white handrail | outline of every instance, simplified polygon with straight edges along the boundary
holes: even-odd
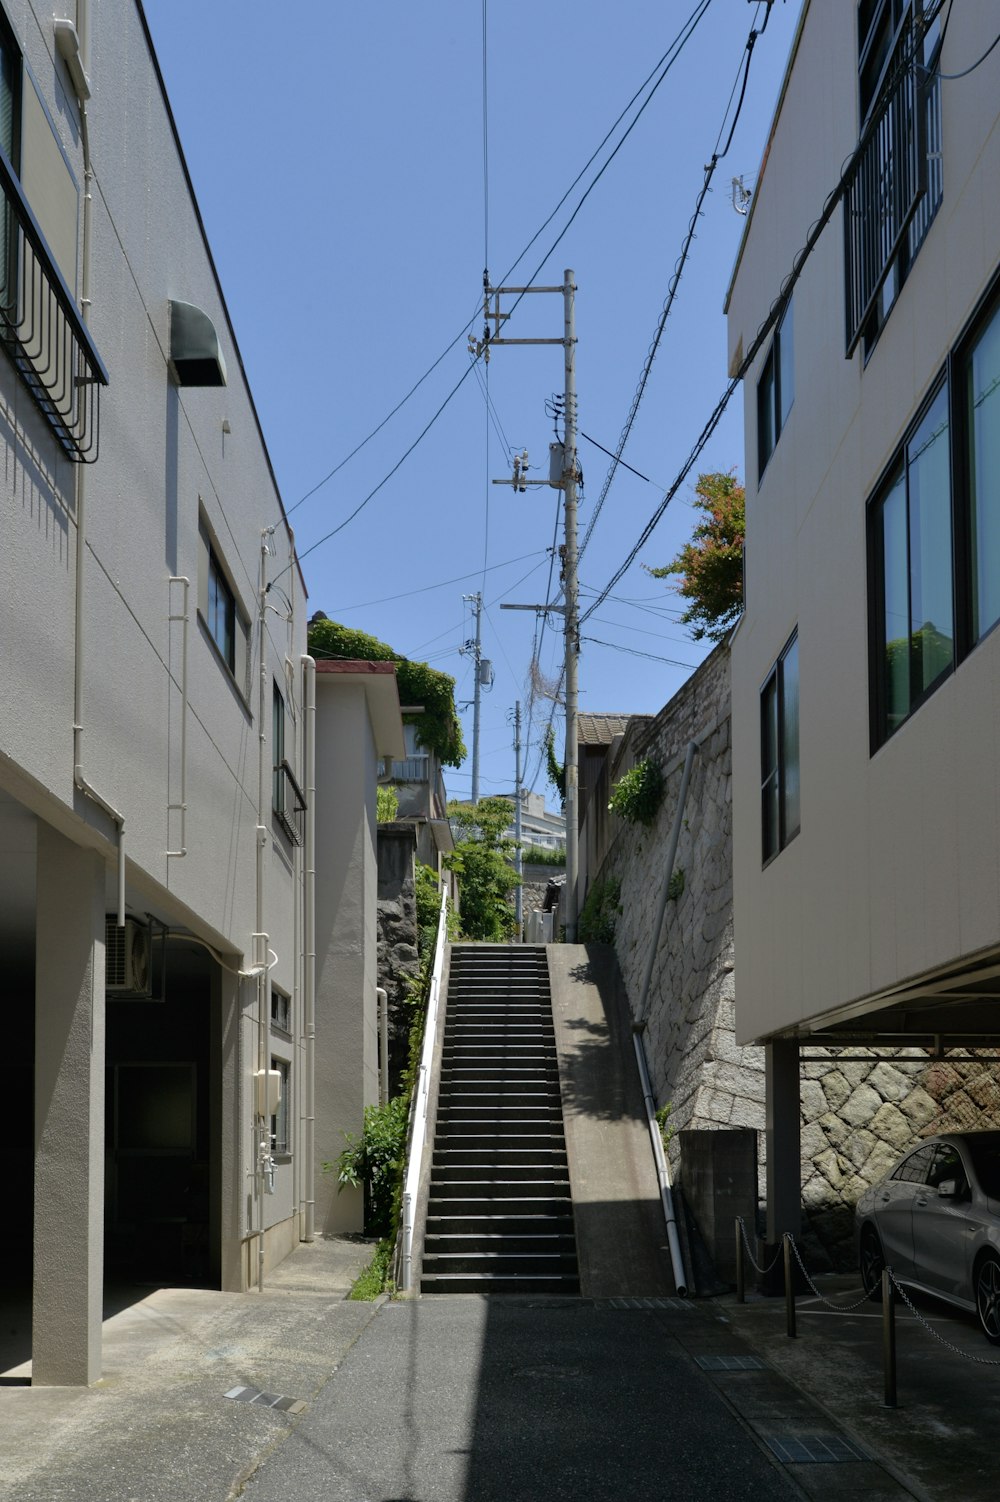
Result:
[[[402,1238],[400,1280],[401,1291],[409,1291],[412,1285],[413,1211],[419,1188],[423,1154],[426,1139],[429,1093],[437,1031],[440,993],[447,931],[447,893],[442,894],[420,1065],[411,1114],[411,1140],[402,1198]]]

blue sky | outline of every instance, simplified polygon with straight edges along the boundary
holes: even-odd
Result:
[[[492,414],[462,337],[394,418],[325,484],[319,484],[378,425],[478,312],[484,264],[495,283],[506,273],[695,10],[697,0],[627,0],[613,8],[588,0],[433,0],[430,5],[293,0],[286,4],[143,0],[165,81],[286,508],[303,554],[345,519],[396,466],[464,373],[465,381],[421,442],[350,523],[303,559],[311,605],[455,676],[459,701],[472,700],[471,658],[458,650],[473,631],[463,593],[484,592],[483,654],[494,662],[495,685],[482,699],[481,794],[510,789],[515,768],[509,718],[516,699],[526,701],[536,622],[530,613],[500,611],[500,603],[546,600],[558,493],[545,487],[519,494],[489,481],[510,475],[509,446],[543,469],[554,428],[544,403],[564,385],[559,347],[495,349],[487,372]],[[581,431],[614,450],[631,405],[705,171],[723,129],[751,25],[766,9],[752,0],[711,0],[682,53],[536,280],[548,286],[575,270],[579,419]],[[742,113],[727,157],[719,166],[624,458],[647,479],[618,470],[580,566],[582,602],[611,579],[669,486],[726,384],[725,292],[744,222],[732,207],[731,178],[753,187],[801,2],[775,0],[766,32],[756,41]],[[615,592],[585,625],[580,668],[581,710],[655,713],[705,654],[677,623],[678,599],[639,566],[668,562],[690,534],[694,519],[686,485]],[[697,469],[743,469],[742,400],[737,397]],[[507,331],[521,337],[562,333],[561,298],[526,297]],[[634,111],[514,273],[519,285],[536,269]],[[600,494],[609,460],[582,438],[581,538]],[[563,639],[550,624],[538,654],[544,675],[558,674]],[[527,777],[534,778],[550,703],[539,701]],[[446,778],[453,796],[469,795],[471,762]],[[472,708],[462,712],[471,751]]]

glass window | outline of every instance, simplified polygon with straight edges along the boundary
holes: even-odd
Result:
[[[291,1033],[291,1000],[289,996],[277,990],[272,988],[271,995],[271,1022],[273,1027],[286,1033]]]
[[[916,1184],[926,1184],[927,1176],[934,1150],[933,1146],[925,1146],[910,1154],[894,1172],[892,1176],[893,1180]]]
[[[930,1188],[937,1188],[942,1182],[951,1181],[955,1183],[957,1191],[960,1195],[967,1186],[967,1177],[965,1168],[958,1150],[953,1145],[941,1144],[936,1149],[927,1182]]]
[[[1000,620],[1000,309],[996,309],[968,356],[964,386],[969,494],[971,625],[972,641],[977,641]]]
[[[793,304],[789,303],[776,332],[759,380],[757,391],[758,475],[762,475],[784,427],[794,401],[794,341]]]
[[[213,549],[209,551],[208,601],[208,626],[211,635],[230,670],[235,671],[235,598]]]
[[[952,559],[951,475],[947,383],[941,385],[903,447],[902,454],[874,505],[871,522],[876,586],[874,636],[875,742],[880,745],[953,667],[955,657]]]
[[[799,682],[798,641],[795,632],[780,656],[761,691],[762,829],[762,858],[765,863],[787,845],[800,829]]]

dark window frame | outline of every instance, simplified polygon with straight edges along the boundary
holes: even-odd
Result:
[[[278,1111],[271,1116],[269,1125],[271,1149],[272,1154],[279,1159],[290,1160],[293,1154],[291,1098],[292,1074],[292,1064],[289,1059],[272,1054],[270,1068],[281,1075],[281,1093]]]
[[[220,656],[231,674],[235,676],[236,656],[237,607],[235,594],[222,561],[211,542],[209,542],[208,557],[208,592],[207,625],[209,634]]]
[[[998,268],[955,342],[875,486],[867,504],[867,533],[869,624],[870,743],[872,756],[890,740],[980,644],[1000,628],[1000,609],[994,619],[977,627],[974,616],[976,556],[972,520],[972,467],[970,453],[972,421],[966,398],[970,361],[993,322],[1000,319],[1000,272]],[[904,461],[906,448],[942,390],[946,388],[949,429],[948,483],[951,550],[952,628],[952,665],[917,695],[911,694],[909,711],[895,727],[889,728],[884,658],[885,645],[884,559],[880,534],[881,508]]]
[[[284,696],[276,680],[274,680],[272,694],[272,812],[280,816],[285,815],[285,779],[283,767],[285,759],[285,720],[286,710]]]
[[[757,384],[757,463],[759,484],[787,423],[794,401],[794,328],[793,301],[790,299],[776,329]]]
[[[796,739],[795,754],[796,792],[794,819],[789,816],[792,809],[787,748],[787,665],[794,652],[796,696],[798,702],[801,678],[798,665],[798,630],[797,626],[787,640],[760,689],[761,784],[761,840],[762,866],[767,866],[797,837],[801,829],[801,750],[799,726],[800,716],[796,716]],[[773,701],[773,724],[768,725]]]

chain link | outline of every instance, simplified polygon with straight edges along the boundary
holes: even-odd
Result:
[[[954,1353],[975,1364],[992,1367],[1000,1366],[1000,1359],[985,1358],[964,1350],[948,1340],[935,1330],[916,1308],[898,1281],[890,1266],[886,1268],[894,1288],[917,1321],[940,1343]]]
[[[817,1298],[831,1309],[840,1313],[849,1313],[856,1310],[874,1297],[874,1289],[870,1292],[866,1290],[862,1293],[862,1297],[854,1303],[847,1305],[836,1304],[824,1296],[816,1286],[806,1269],[794,1237],[788,1236],[797,1261],[807,1284]]]
[[[773,1259],[766,1268],[759,1265],[756,1261],[750,1247],[743,1217],[739,1216],[737,1220],[740,1227],[742,1238],[749,1261],[758,1274],[765,1276],[776,1266],[782,1254],[782,1249],[780,1245]]]

